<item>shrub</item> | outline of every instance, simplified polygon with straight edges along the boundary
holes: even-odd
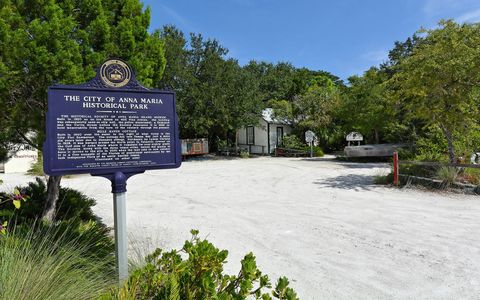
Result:
[[[390,174],[384,175],[378,175],[374,177],[374,180],[375,184],[381,185],[385,185],[392,184],[393,182],[393,172],[388,173]]]
[[[192,239],[186,242],[181,250],[177,251],[163,252],[160,248],[146,258],[146,264],[143,268],[136,270],[122,288],[104,296],[102,299],[245,299],[249,298],[264,299],[270,299],[274,297],[280,299],[298,299],[294,290],[289,287],[288,279],[281,277],[273,290],[268,276],[263,274],[257,267],[254,255],[251,253],[247,254],[241,262],[241,269],[238,275],[229,275],[223,274],[223,267],[226,262],[228,251],[220,250],[206,240],[198,238],[198,231],[192,230]]]
[[[416,155],[415,159],[422,161],[448,161],[448,150],[446,141],[440,128],[437,126],[432,125],[426,129],[425,136],[418,138],[416,142]]]
[[[282,143],[284,148],[297,149],[303,149],[305,146],[305,144],[301,142],[299,138],[295,135],[287,135],[282,138]]]
[[[32,227],[29,231],[15,230],[0,236],[0,299],[29,299],[36,300],[53,299],[92,299],[97,297],[113,284],[113,273],[108,274],[104,273],[107,268],[104,260],[92,258],[89,246],[85,247],[85,243],[76,238],[72,238],[60,228],[51,228],[47,230],[42,230]]]
[[[45,174],[43,168],[43,159],[42,154],[40,151],[37,160],[31,167],[27,172],[27,174],[35,176],[44,176]]]
[[[245,151],[241,151],[240,153],[240,157],[243,158],[249,158],[250,156],[249,152]]]
[[[459,171],[456,167],[444,166],[443,166],[438,169],[437,174],[436,174],[438,179],[442,180],[445,187],[448,187],[454,183],[455,183],[459,175]]]
[[[324,155],[324,153],[321,147],[317,146],[314,146],[313,149],[313,156],[316,157],[323,157]],[[310,152],[310,146],[305,146],[304,145],[303,150],[308,152],[309,154]]]
[[[399,173],[404,175],[408,175],[422,177],[426,177],[430,178],[435,176],[437,170],[435,167],[429,166],[413,165],[405,164],[401,164],[399,168]]]
[[[468,183],[478,185],[480,185],[480,169],[478,169],[466,168],[461,175],[462,179]]]
[[[4,217],[15,218],[18,223],[27,222],[31,222],[41,217],[45,207],[47,192],[46,184],[39,178],[36,178],[36,181],[30,183],[25,187],[16,188],[29,197],[29,201],[24,204],[21,210],[14,210],[13,203],[6,203],[0,206],[0,212]],[[94,220],[96,218],[91,209],[96,203],[94,199],[89,198],[82,193],[73,189],[60,187],[59,198],[56,209],[55,220],[72,220],[74,219],[84,221]]]

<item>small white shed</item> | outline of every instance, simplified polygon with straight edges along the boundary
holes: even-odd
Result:
[[[282,145],[283,136],[290,134],[292,129],[290,120],[278,119],[273,118],[273,108],[268,108],[263,110],[258,124],[254,126],[249,126],[242,128],[237,131],[237,140],[239,148],[244,151],[247,151],[252,154],[260,154],[264,155],[273,153],[274,149]]]
[[[11,150],[10,157],[6,162],[0,162],[0,173],[26,173],[38,159],[38,150],[34,149],[28,145],[24,144],[17,144],[11,146]]]

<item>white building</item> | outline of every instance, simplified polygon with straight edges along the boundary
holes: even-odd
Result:
[[[282,120],[273,118],[273,109],[268,108],[263,111],[258,124],[254,126],[248,126],[237,131],[237,142],[241,150],[254,154],[272,154],[275,148],[282,145],[283,136],[290,134],[292,130],[291,122],[287,120]]]
[[[38,159],[38,150],[34,149],[28,145],[22,144],[16,144],[11,146],[10,152],[10,158],[5,162],[0,162],[0,173],[26,173]]]

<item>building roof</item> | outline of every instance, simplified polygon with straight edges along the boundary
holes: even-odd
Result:
[[[267,123],[274,124],[291,125],[292,122],[290,120],[283,118],[276,118],[274,117],[274,113],[272,108],[267,108],[262,111],[262,117]]]

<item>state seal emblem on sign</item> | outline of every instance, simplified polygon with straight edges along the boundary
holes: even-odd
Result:
[[[107,61],[101,66],[100,71],[100,75],[101,79],[107,86],[114,87],[122,87],[126,85],[130,81],[132,73],[128,65],[124,62],[120,60],[113,59]]]

